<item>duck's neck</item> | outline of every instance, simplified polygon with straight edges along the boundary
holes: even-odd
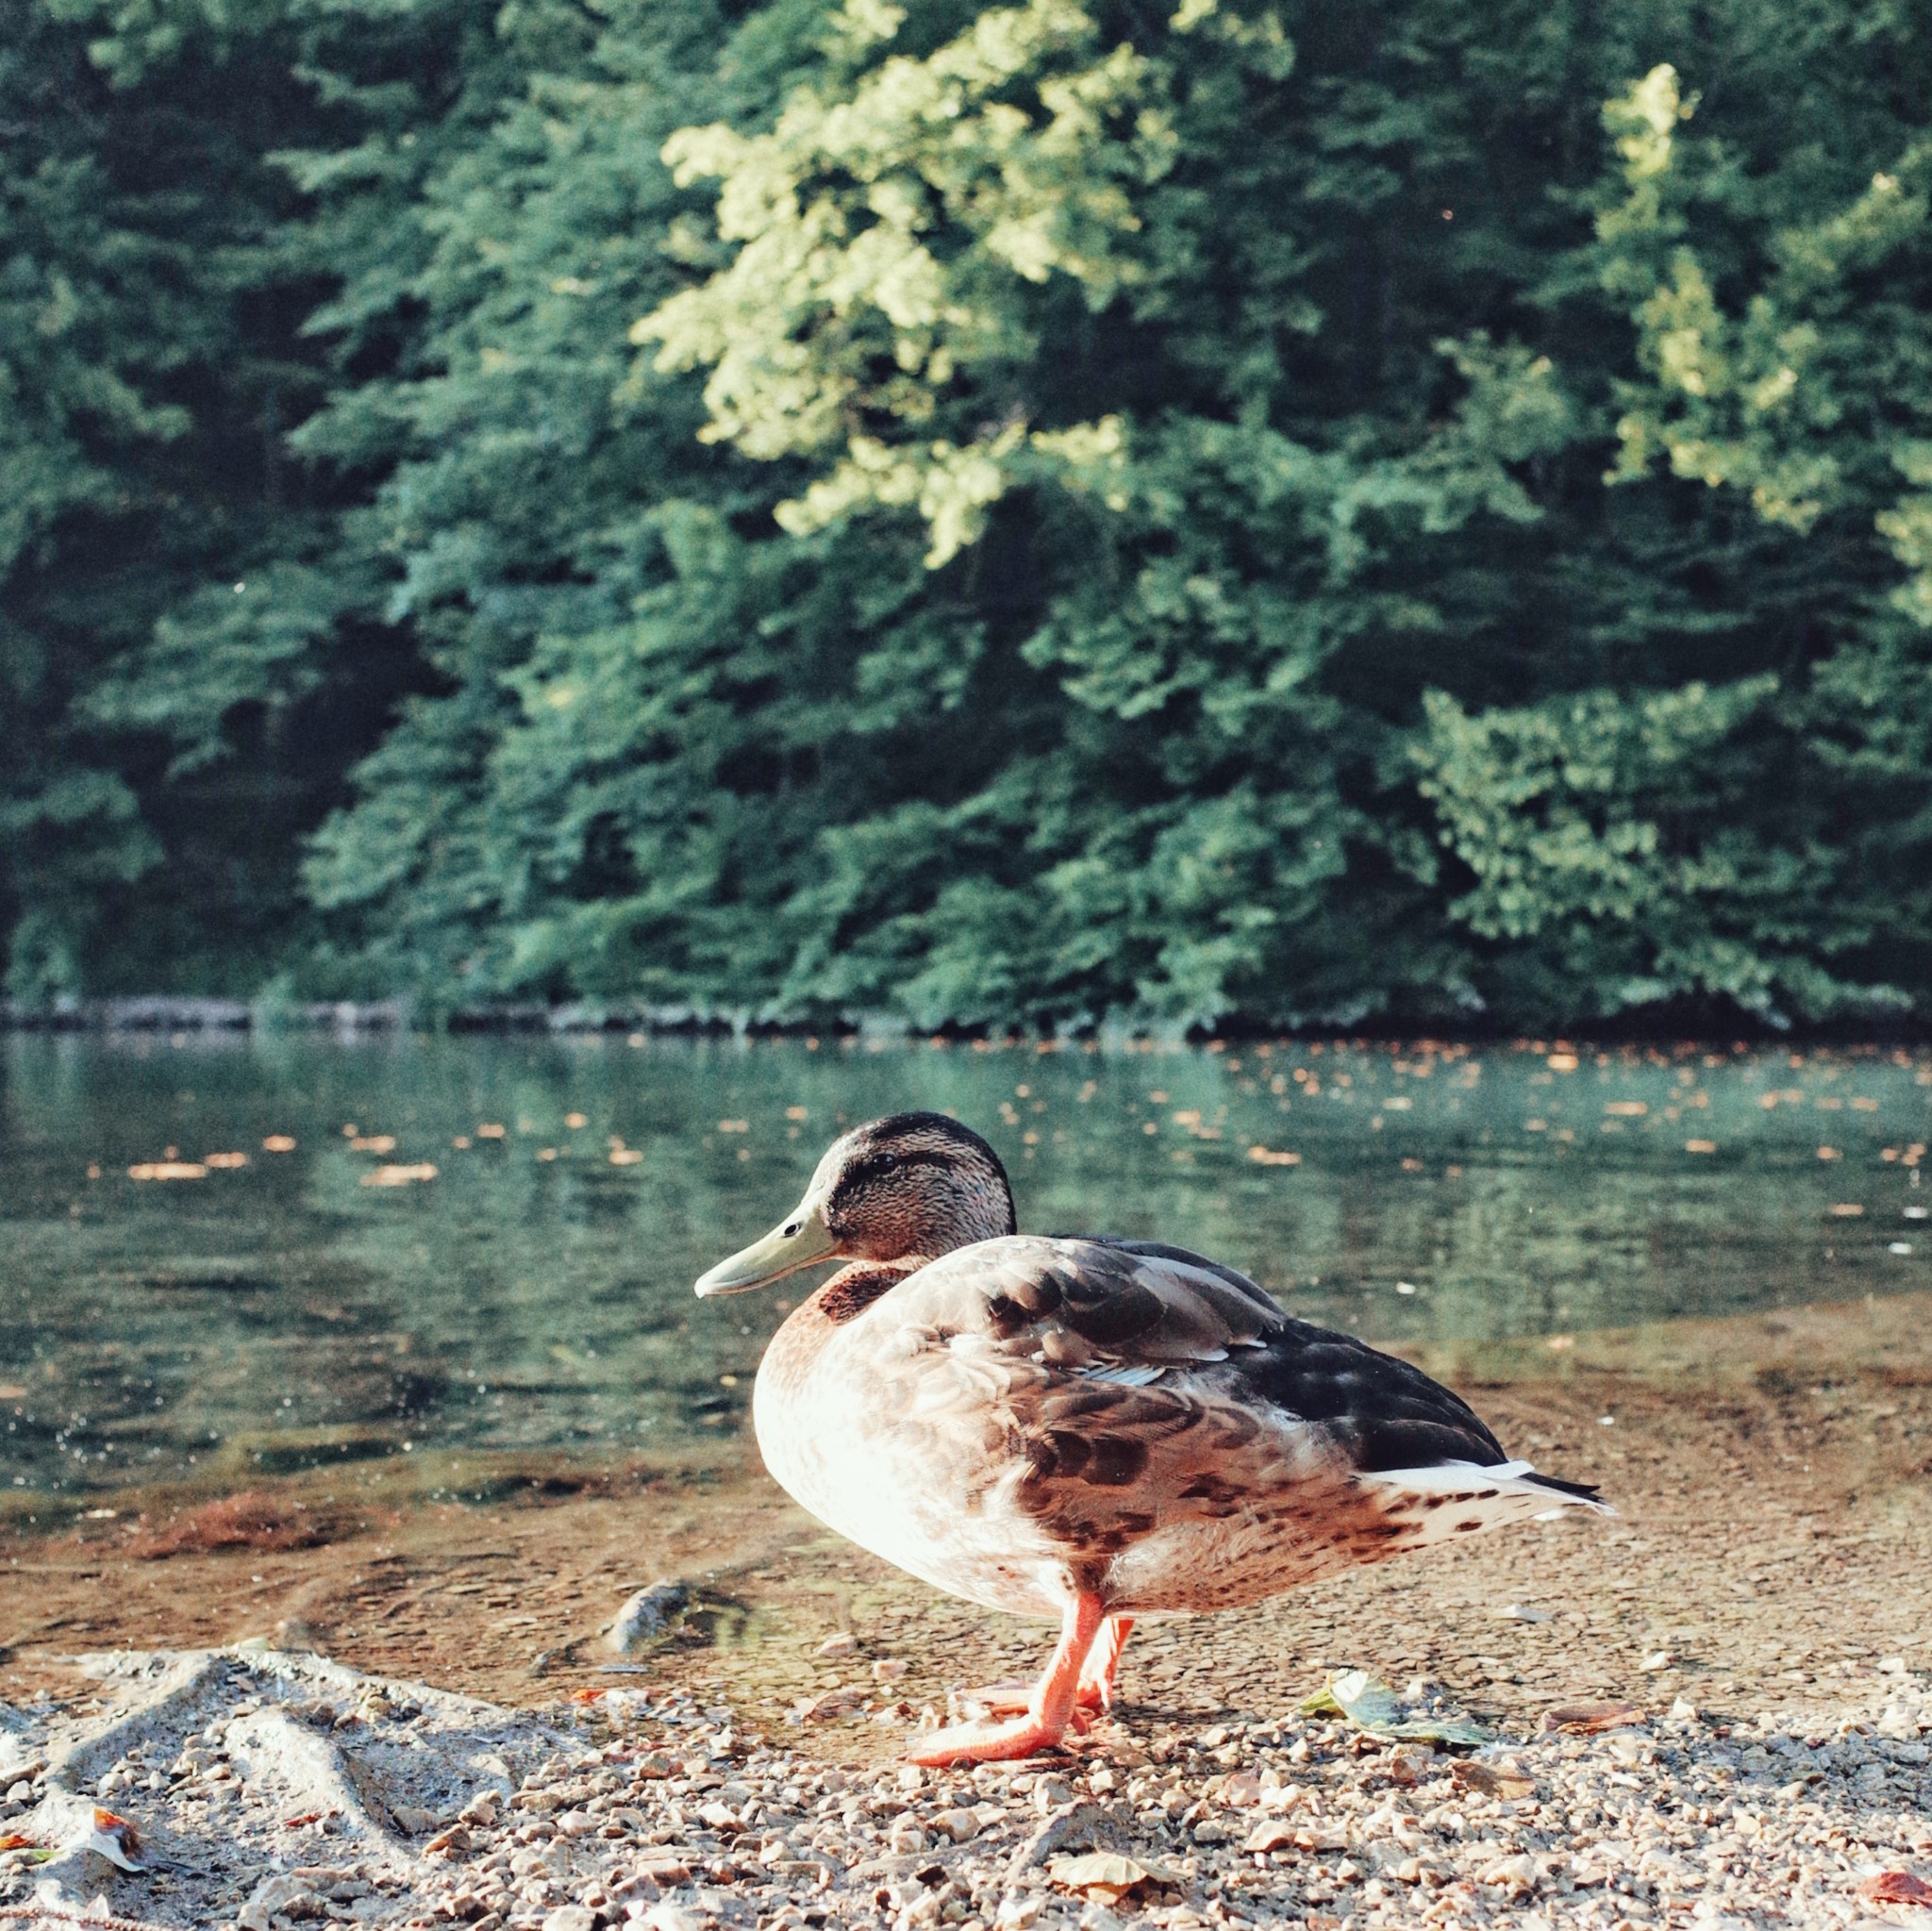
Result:
[[[837,1329],[864,1312],[908,1275],[928,1263],[926,1257],[907,1257],[889,1262],[855,1260],[824,1282],[788,1317],[768,1347],[759,1370],[759,1382],[781,1386],[805,1373],[814,1357]]]
[[[806,1300],[791,1321],[809,1315],[816,1323],[836,1327],[860,1314],[909,1274],[929,1263],[926,1256],[907,1256],[891,1261],[855,1260],[827,1279]]]

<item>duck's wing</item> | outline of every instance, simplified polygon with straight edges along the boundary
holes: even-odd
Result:
[[[1180,1249],[1137,1241],[1008,1236],[958,1250],[911,1273],[834,1333],[819,1371],[839,1387],[840,1424],[858,1444],[848,1531],[865,1541],[881,1481],[906,1491],[902,1512],[921,1524],[896,1543],[866,1543],[942,1585],[989,1602],[1041,1560],[1065,1563],[1128,1613],[1153,1608],[1211,1609],[1252,1601],[1350,1564],[1590,1497],[1507,1459],[1491,1433],[1459,1398],[1407,1364],[1347,1337],[1294,1320],[1245,1275]]]
[[[1236,1270],[1174,1246],[1103,1237],[1062,1239],[1011,1235],[958,1250],[912,1274],[889,1296],[892,1317],[938,1340],[978,1336],[1001,1358],[1043,1369],[1032,1403],[1046,1426],[1080,1418],[1098,1430],[1132,1420],[1144,1427],[1174,1405],[1249,1407],[1305,1424],[1359,1473],[1373,1473],[1449,1464],[1495,1465],[1507,1459],[1494,1435],[1461,1399],[1410,1364],[1351,1337],[1291,1318],[1264,1290]],[[1162,1397],[1136,1403],[1108,1399],[1108,1390]]]

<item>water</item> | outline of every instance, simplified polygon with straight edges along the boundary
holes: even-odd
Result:
[[[1932,1287],[1932,1188],[1918,1185],[1932,1126],[1932,1057],[1903,1054],[1572,1053],[1542,1046],[1395,1049],[1325,1042],[1221,1051],[591,1040],[110,1040],[19,1036],[0,1041],[0,1486],[33,1497],[425,1454],[461,1476],[463,1459],[543,1453],[604,1462],[671,1451],[689,1457],[736,1431],[763,1344],[796,1288],[701,1305],[691,1279],[782,1217],[826,1142],[845,1124],[907,1106],[950,1110],[989,1136],[1011,1167],[1023,1227],[1159,1236],[1241,1265],[1301,1314],[1386,1341],[1492,1340]],[[129,1168],[246,1154],[198,1177],[134,1179]]]

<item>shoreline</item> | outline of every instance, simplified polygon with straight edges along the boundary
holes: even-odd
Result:
[[[0,1679],[0,1756],[88,1737],[81,1786],[163,1848],[166,1884],[96,1861],[61,1896],[148,1923],[275,1931],[320,1917],[483,1931],[590,1931],[641,1920],[647,1929],[1107,1931],[1129,1918],[1174,1931],[1431,1925],[1909,1924],[1857,1890],[1889,1872],[1932,1881],[1932,1636],[1922,1614],[1932,1553],[1932,1307],[1843,1308],[1578,1339],[1560,1357],[1492,1351],[1458,1375],[1510,1445],[1558,1473],[1602,1480],[1622,1514],[1602,1524],[1564,1519],[1342,1576],[1250,1610],[1136,1630],[1115,1715],[1066,1754],[1021,1765],[914,1774],[898,1754],[966,1686],[1037,1670],[1050,1632],[944,1599],[820,1530],[765,1479],[742,1442],[714,1469],[662,1472],[650,1485],[375,1510],[310,1548],[187,1550],[159,1561],[126,1555],[127,1524],[88,1519],[0,1539],[12,1649]],[[1493,1740],[1469,1758],[1380,1742],[1299,1707],[1338,1669],[1359,1666],[1474,1718]],[[657,1648],[620,1662],[600,1635],[628,1591],[665,1575],[693,1582],[701,1607]],[[1091,1849],[1166,1874],[1112,1896],[1056,1860]],[[0,1832],[48,1829],[45,1764]],[[1566,1708],[1628,1706],[1589,1735],[1549,1725]],[[125,1706],[174,1683],[152,1746]],[[296,1796],[302,1778],[349,1777],[348,1796]],[[431,1761],[472,1766],[430,1790]]]
[[[832,1040],[871,1043],[942,1041],[1041,1049],[1233,1048],[1269,1040],[1284,1044],[1343,1040],[1356,1047],[1399,1047],[1430,1042],[1543,1052],[1547,1049],[1715,1051],[1737,1055],[1784,1047],[1858,1054],[1932,1045],[1932,1016],[1901,1017],[1886,1024],[1849,1029],[1818,1023],[1774,1026],[1746,1015],[1634,1013],[1626,1023],[1614,1020],[1521,1027],[1379,1016],[1371,1023],[1312,1020],[1275,1024],[1232,1018],[1224,1024],[1170,1027],[1102,1021],[1061,1031],[1040,1032],[1023,1025],[924,1028],[891,1009],[858,1011],[808,1020],[759,1018],[745,1010],[713,1010],[670,1004],[496,1001],[455,1008],[438,1022],[424,1021],[408,994],[374,999],[261,1001],[215,996],[162,994],[67,998],[46,1007],[0,997],[0,1034],[121,1038],[180,1034],[203,1040],[307,1034],[345,1038],[448,1036],[757,1040]]]

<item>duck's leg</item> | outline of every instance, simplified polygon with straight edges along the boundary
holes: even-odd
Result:
[[[1118,1616],[1106,1618],[1082,1666],[1075,1694],[1076,1706],[1083,1709],[1108,1711],[1112,1708],[1120,1656],[1133,1625],[1134,1618]]]
[[[1105,1712],[1111,1709],[1121,1654],[1135,1621],[1130,1617],[1106,1617],[1082,1665],[1075,1693],[1075,1710]],[[1030,1708],[1034,1686],[1028,1682],[1006,1680],[975,1687],[962,1693],[995,1713],[1012,1713]]]
[[[1099,1596],[1077,1593],[1065,1607],[1059,1641],[1041,1677],[1035,1686],[1024,1714],[1007,1723],[984,1722],[951,1726],[920,1738],[907,1755],[911,1763],[932,1766],[1024,1757],[1058,1744],[1075,1717],[1075,1701],[1084,1663],[1105,1619]]]

